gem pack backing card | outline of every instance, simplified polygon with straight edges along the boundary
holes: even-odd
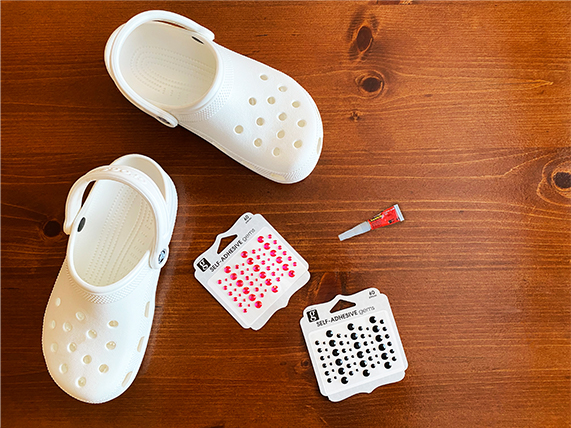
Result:
[[[218,235],[213,245],[194,261],[195,277],[234,318],[244,328],[260,329],[276,311],[286,306],[291,296],[309,280],[310,276],[307,263],[267,221],[259,214],[244,213],[228,231]],[[219,252],[220,243],[223,239],[236,235],[232,242]]]
[[[408,365],[392,312],[387,297],[375,288],[370,288],[349,296],[339,295],[329,302],[307,307],[300,323],[318,383],[321,394],[336,402],[362,392],[369,393],[379,386],[403,380]],[[342,310],[331,312],[341,300],[354,306]]]

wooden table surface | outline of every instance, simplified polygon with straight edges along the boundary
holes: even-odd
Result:
[[[3,2],[1,6],[2,129],[2,427],[125,427],[129,426],[204,427],[461,427],[482,426],[561,427],[570,425],[571,135],[571,2],[464,2],[434,3],[398,2]],[[49,377],[41,351],[41,332],[44,309],[66,252],[67,237],[62,231],[65,201],[70,187],[79,176],[126,153],[141,153],[156,159],[174,179],[180,201],[170,258],[160,276],[153,329],[143,365],[133,385],[121,397],[102,405],[83,404],[67,395]],[[164,9],[183,14],[212,30],[220,44],[283,71],[301,83],[314,98],[323,118],[324,140],[320,161],[310,177],[295,185],[280,185],[253,173],[183,128],[169,129],[134,107],[120,94],[104,68],[103,50],[110,33],[132,16],[147,9]],[[334,404],[320,394],[299,325],[304,307],[375,286],[390,299],[409,364],[403,381]],[[243,213],[261,213],[310,264],[311,280],[259,332],[242,329],[194,278],[193,261]],[[394,203],[399,203],[406,221],[341,243],[336,236]]]

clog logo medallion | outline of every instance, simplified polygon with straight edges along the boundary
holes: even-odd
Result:
[[[165,250],[164,248],[159,255],[158,258],[159,265],[160,264],[165,260],[165,259],[167,252],[166,248]]]

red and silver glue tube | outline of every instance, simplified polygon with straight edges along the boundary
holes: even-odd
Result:
[[[399,222],[404,221],[404,218],[397,203],[389,208],[385,210],[368,220],[343,233],[339,235],[339,239],[342,241],[351,237],[365,233],[371,230]]]

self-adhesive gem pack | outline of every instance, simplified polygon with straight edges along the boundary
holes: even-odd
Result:
[[[228,231],[218,235],[213,245],[195,260],[194,265],[196,278],[236,320],[244,328],[260,329],[276,311],[286,306],[291,296],[309,280],[310,276],[307,263],[267,221],[259,214],[246,213],[240,217]],[[224,238],[236,236],[225,248],[219,251],[220,243]]]
[[[336,402],[362,392],[370,393],[377,387],[402,380],[408,365],[392,312],[387,297],[375,288],[369,288],[349,296],[339,295],[329,302],[307,307],[300,322],[321,394]],[[331,312],[340,300],[355,305],[339,311]]]

